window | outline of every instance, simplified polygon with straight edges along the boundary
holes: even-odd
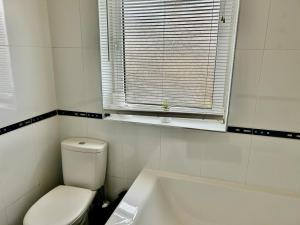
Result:
[[[12,108],[14,105],[15,96],[14,95],[15,91],[14,90],[14,85],[13,81],[11,68],[10,51],[8,43],[7,33],[6,26],[4,8],[3,4],[3,0],[0,0],[0,109],[3,108],[7,109],[8,108]]]
[[[238,0],[99,0],[101,60],[103,107],[106,113],[151,116],[164,116],[180,118],[202,118],[217,120],[224,124],[226,123],[229,94],[231,79],[235,40],[238,9]]]

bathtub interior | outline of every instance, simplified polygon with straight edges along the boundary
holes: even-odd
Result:
[[[240,187],[233,184],[229,185],[214,184],[209,182],[195,182],[179,179],[160,177],[157,183],[157,188],[161,189],[162,195],[164,200],[168,206],[167,207],[182,225],[268,225],[300,225],[300,200],[299,196],[284,193],[274,193],[261,190]]]
[[[205,179],[165,174],[153,171],[143,171],[137,179],[111,218],[109,224],[167,225],[283,225],[300,225],[300,197],[289,193],[280,193],[246,187],[229,183],[212,181]]]

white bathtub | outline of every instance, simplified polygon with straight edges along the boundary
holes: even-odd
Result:
[[[134,183],[107,223],[109,225],[122,224],[153,225],[300,225],[300,196],[290,193],[285,193],[251,187],[224,182],[158,171],[148,170],[143,170]]]

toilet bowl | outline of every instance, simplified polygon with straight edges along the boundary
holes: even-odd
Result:
[[[103,186],[105,178],[107,154],[107,143],[103,141],[86,138],[72,138],[63,141],[61,145],[62,159],[62,164],[64,184],[57,187],[52,190],[39,199],[28,211],[25,216],[23,221],[23,225],[88,225],[88,211],[98,189]]]

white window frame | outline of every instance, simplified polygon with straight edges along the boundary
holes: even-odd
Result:
[[[132,106],[135,110],[135,112],[128,111],[128,104],[124,108],[124,112],[111,111],[104,110],[103,103],[102,76],[101,72],[101,83],[100,88],[102,100],[101,103],[102,115],[105,120],[118,121],[129,122],[141,124],[148,124],[161,126],[174,127],[178,127],[196,129],[212,131],[225,132],[227,131],[230,100],[231,86],[233,73],[233,69],[235,53],[239,12],[239,0],[236,0],[234,12],[235,12],[232,23],[233,29],[233,33],[231,43],[230,54],[228,57],[228,62],[227,69],[228,67],[226,82],[225,82],[224,109],[224,114],[222,119],[217,118],[208,114],[203,113],[203,108],[201,114],[199,114],[199,118],[182,118],[175,116],[169,115],[167,120],[158,113],[156,115],[155,111],[150,113],[144,112],[142,108],[140,111],[135,108],[135,104],[132,104]],[[213,95],[213,100],[215,97],[215,92]],[[101,51],[101,45],[100,47],[100,53]],[[100,0],[98,0],[100,5]],[[214,103],[212,107],[214,107]],[[100,27],[100,21],[99,24]],[[101,27],[100,30],[101,33]]]

